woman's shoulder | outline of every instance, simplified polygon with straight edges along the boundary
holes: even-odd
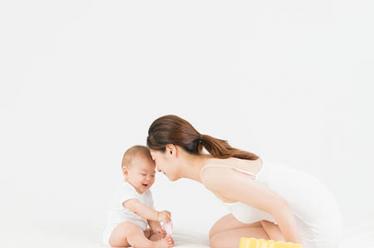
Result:
[[[219,187],[224,187],[231,179],[232,176],[234,180],[235,175],[234,171],[238,171],[245,174],[255,177],[257,173],[261,170],[262,166],[262,162],[261,158],[254,160],[248,160],[230,157],[232,158],[222,159],[213,158],[208,160],[202,168],[200,172],[200,178],[203,184],[208,188],[213,189]]]
[[[223,159],[221,158],[210,158],[205,162],[205,166],[215,165],[217,166],[224,165],[229,166],[244,165],[242,164],[249,165],[258,165],[263,163],[262,159],[260,157],[255,160],[244,159],[235,157],[231,157]]]
[[[215,174],[216,172],[221,171],[226,171],[223,169],[235,169],[241,171],[246,172],[252,175],[256,175],[261,169],[263,166],[263,162],[261,158],[255,160],[239,159],[241,158],[229,157],[231,158],[222,159],[216,158],[212,158],[206,161],[200,172],[200,175],[205,175],[211,173]]]

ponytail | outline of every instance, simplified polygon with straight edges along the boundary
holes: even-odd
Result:
[[[187,121],[175,115],[167,115],[157,118],[151,125],[148,131],[147,146],[152,149],[156,150],[165,151],[166,144],[174,144],[179,146],[191,154],[200,154],[203,147],[215,158],[225,158],[234,157],[242,159],[253,160],[258,159],[258,156],[253,153],[237,149],[230,146],[227,141],[215,138],[211,136],[201,134]]]
[[[215,138],[211,136],[207,135],[201,135],[201,144],[213,157],[218,158],[223,158],[221,159],[232,157],[241,158],[239,159],[255,160],[259,158],[256,154],[238,149],[230,146],[227,141]]]

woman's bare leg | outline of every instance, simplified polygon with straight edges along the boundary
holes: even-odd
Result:
[[[262,227],[261,222],[257,222],[249,224],[246,224],[238,221],[232,214],[227,214],[229,215],[226,215],[217,221],[211,228],[209,234],[209,238],[213,237],[215,235],[220,232],[229,230],[234,229],[248,227]]]
[[[263,239],[269,239],[268,235],[266,233],[262,227],[248,227],[246,228],[239,228],[223,231],[213,236],[210,240],[210,247],[213,248],[235,248],[239,247],[239,242],[241,237],[249,237]]]
[[[262,226],[261,222],[257,222],[249,224],[242,223],[235,219],[232,214],[228,214],[220,219],[215,223],[211,229],[209,234],[210,244],[211,248],[232,248],[230,247],[237,248],[239,245],[239,241],[241,237],[251,237],[256,238],[269,239],[269,237]]]

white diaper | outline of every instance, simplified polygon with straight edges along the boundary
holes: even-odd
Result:
[[[152,194],[150,190],[145,191],[145,192],[140,194],[136,190],[130,183],[124,182],[118,189],[118,193],[114,202],[114,206],[112,210],[108,212],[107,224],[103,234],[103,240],[104,244],[109,245],[109,240],[112,233],[115,228],[121,223],[127,221],[132,223],[140,227],[143,231],[147,229],[148,224],[146,220],[131,211],[123,206],[123,203],[129,200],[137,200],[142,204],[150,208],[153,208],[153,201]]]
[[[132,216],[127,214],[120,211],[113,211],[108,214],[107,224],[105,229],[103,233],[103,240],[102,240],[104,244],[110,246],[109,241],[111,235],[114,229],[120,224],[127,221],[132,223],[138,226],[141,230],[145,231],[147,229],[148,223],[143,219],[137,216]]]

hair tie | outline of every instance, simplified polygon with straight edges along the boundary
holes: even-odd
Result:
[[[201,134],[199,134],[199,143],[202,144],[203,142],[203,135]]]

